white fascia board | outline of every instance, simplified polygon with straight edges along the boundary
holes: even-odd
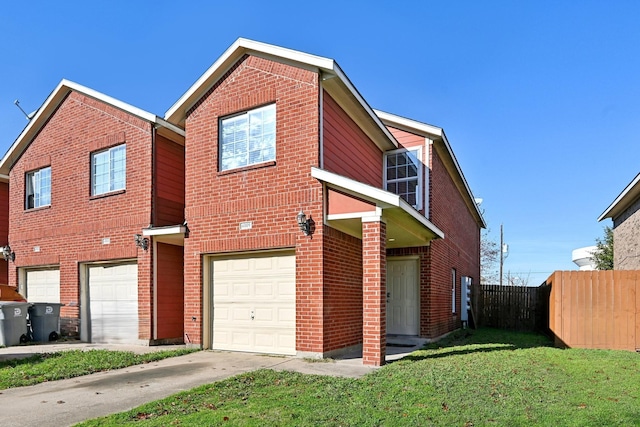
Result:
[[[186,111],[193,106],[198,99],[190,99],[200,91],[204,89],[206,91],[215,82],[208,82],[212,77],[221,70],[227,68],[232,64],[228,64],[230,59],[238,59],[244,54],[252,51],[268,55],[279,57],[290,61],[302,63],[320,69],[328,71],[333,71],[335,62],[331,59],[317,56],[273,45],[242,38],[238,38],[176,102],[165,114],[165,119],[172,120],[173,116],[180,110]]]
[[[184,234],[186,231],[186,227],[182,225],[178,225],[174,226],[160,227],[151,228],[147,228],[143,229],[143,236],[158,236],[163,235]]]
[[[640,185],[640,172],[625,188],[616,198],[609,206],[598,218],[598,222],[599,222],[607,218],[613,218],[613,212],[618,205],[622,202],[637,185]],[[638,191],[640,193],[640,186]]]
[[[63,79],[51,93],[37,111],[35,115],[14,142],[0,162],[0,171],[8,171],[11,166],[7,163],[17,158],[26,147],[29,142],[28,140],[34,136],[47,121],[50,116],[70,92],[73,91],[80,93],[97,100],[154,124],[165,127],[178,134],[184,137],[184,131],[174,125],[167,122],[153,114],[92,89],[69,80]]]
[[[416,132],[424,136],[435,136],[441,139],[465,187],[465,189],[483,225],[483,228],[486,228],[486,223],[476,203],[472,192],[465,177],[443,129],[438,127],[377,110],[374,111],[383,121],[392,126],[397,125],[400,129],[412,132]]]
[[[372,202],[382,209],[395,207],[401,209],[409,214],[427,228],[432,231],[441,238],[444,238],[444,233],[403,199],[398,195],[354,180],[328,171],[312,167],[311,172],[311,176],[321,181],[345,192]],[[370,216],[371,212],[366,214]]]
[[[347,89],[390,141],[397,147],[398,143],[390,132],[356,89],[336,62],[332,59],[318,56],[282,47],[243,38],[238,38],[209,68],[178,100],[165,114],[164,119],[173,122],[180,122],[182,118],[180,111],[188,111],[200,98],[199,94],[204,93],[217,81],[216,75],[221,75],[243,55],[252,53],[264,57],[272,57],[302,65],[306,68],[313,69],[337,76]]]
[[[438,127],[389,113],[378,110],[373,110],[376,115],[385,123],[395,127],[395,125],[404,130],[417,132],[424,136],[427,134],[430,136],[442,137],[443,133],[443,129]]]

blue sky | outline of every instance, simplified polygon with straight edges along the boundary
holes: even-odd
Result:
[[[0,152],[5,153],[27,122],[13,103],[17,98],[28,113],[38,108],[63,77],[162,116],[237,37],[244,37],[335,59],[372,107],[444,128],[474,195],[485,199],[482,205],[492,238],[498,241],[501,222],[510,252],[503,269],[536,286],[555,270],[577,269],[571,261],[571,250],[593,244],[610,220],[598,223],[597,218],[638,172],[640,124],[640,1],[423,1],[407,2],[343,1],[301,2],[125,1],[117,0],[108,2],[58,1],[5,2],[0,8]]]

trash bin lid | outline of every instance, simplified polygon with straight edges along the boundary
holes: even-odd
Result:
[[[0,284],[0,301],[9,301],[24,302],[28,301],[20,294],[16,288],[5,284]]]

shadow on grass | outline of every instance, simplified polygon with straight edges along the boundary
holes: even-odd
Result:
[[[473,330],[469,329],[456,331],[437,342],[426,344],[422,349],[412,353],[400,360],[407,361],[415,361],[476,353],[482,353],[498,351],[510,351],[521,349],[544,347],[553,347],[553,342],[546,335],[528,332],[518,332],[489,328],[482,328]]]
[[[58,353],[17,353],[13,354],[4,354],[0,356],[0,368],[9,367],[16,367],[22,365],[32,365],[35,363],[43,362],[44,360],[58,357],[62,356]]]

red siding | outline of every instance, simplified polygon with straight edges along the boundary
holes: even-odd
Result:
[[[324,169],[382,189],[382,174],[383,162],[382,152],[377,147],[333,99],[328,93],[324,91],[323,96],[323,147]]]
[[[184,222],[185,192],[184,182],[185,178],[184,147],[157,134],[156,138],[155,171],[155,209],[153,224],[155,226],[161,226],[181,224]]]
[[[77,326],[80,306],[79,262],[127,259],[137,259],[139,279],[139,332],[142,339],[151,338],[151,251],[137,250],[132,237],[151,221],[151,124],[81,94],[72,92],[62,103],[12,168],[10,174],[10,222],[9,241],[17,259],[9,265],[9,282],[15,286],[18,282],[18,267],[53,265],[60,266],[61,302],[66,305],[61,310],[62,323]],[[92,198],[90,194],[90,151],[126,142],[127,167],[126,190],[112,195]],[[25,172],[50,165],[52,177],[51,206],[25,211],[24,206]],[[109,244],[103,244],[104,237],[110,239]]]
[[[363,323],[362,316],[362,241],[356,238],[329,227],[325,227],[324,236],[324,257],[323,264],[324,278],[324,317],[325,339],[325,352],[346,347],[362,344]]]
[[[161,340],[174,339],[182,340],[183,336],[184,291],[183,282],[183,247],[159,243],[157,243],[157,316],[158,320],[157,329],[157,339]]]
[[[5,182],[0,182],[0,246],[4,246],[8,244],[9,224],[9,183]],[[0,259],[0,284],[7,284],[9,279],[8,276],[8,263]]]
[[[319,166],[319,142],[318,74],[309,71],[252,56],[245,56],[200,100],[187,117],[185,150],[186,172],[186,216],[191,235],[185,241],[185,332],[191,343],[202,343],[202,324],[210,319],[202,319],[203,254],[278,248],[296,248],[296,293],[297,321],[296,345],[299,351],[322,351],[323,340],[322,335],[322,185],[310,175],[311,166]],[[276,103],[276,161],[252,167],[218,173],[218,117],[272,103]],[[297,227],[296,216],[301,208],[316,224],[313,238],[304,236]],[[251,229],[240,230],[239,223],[252,221]]]

